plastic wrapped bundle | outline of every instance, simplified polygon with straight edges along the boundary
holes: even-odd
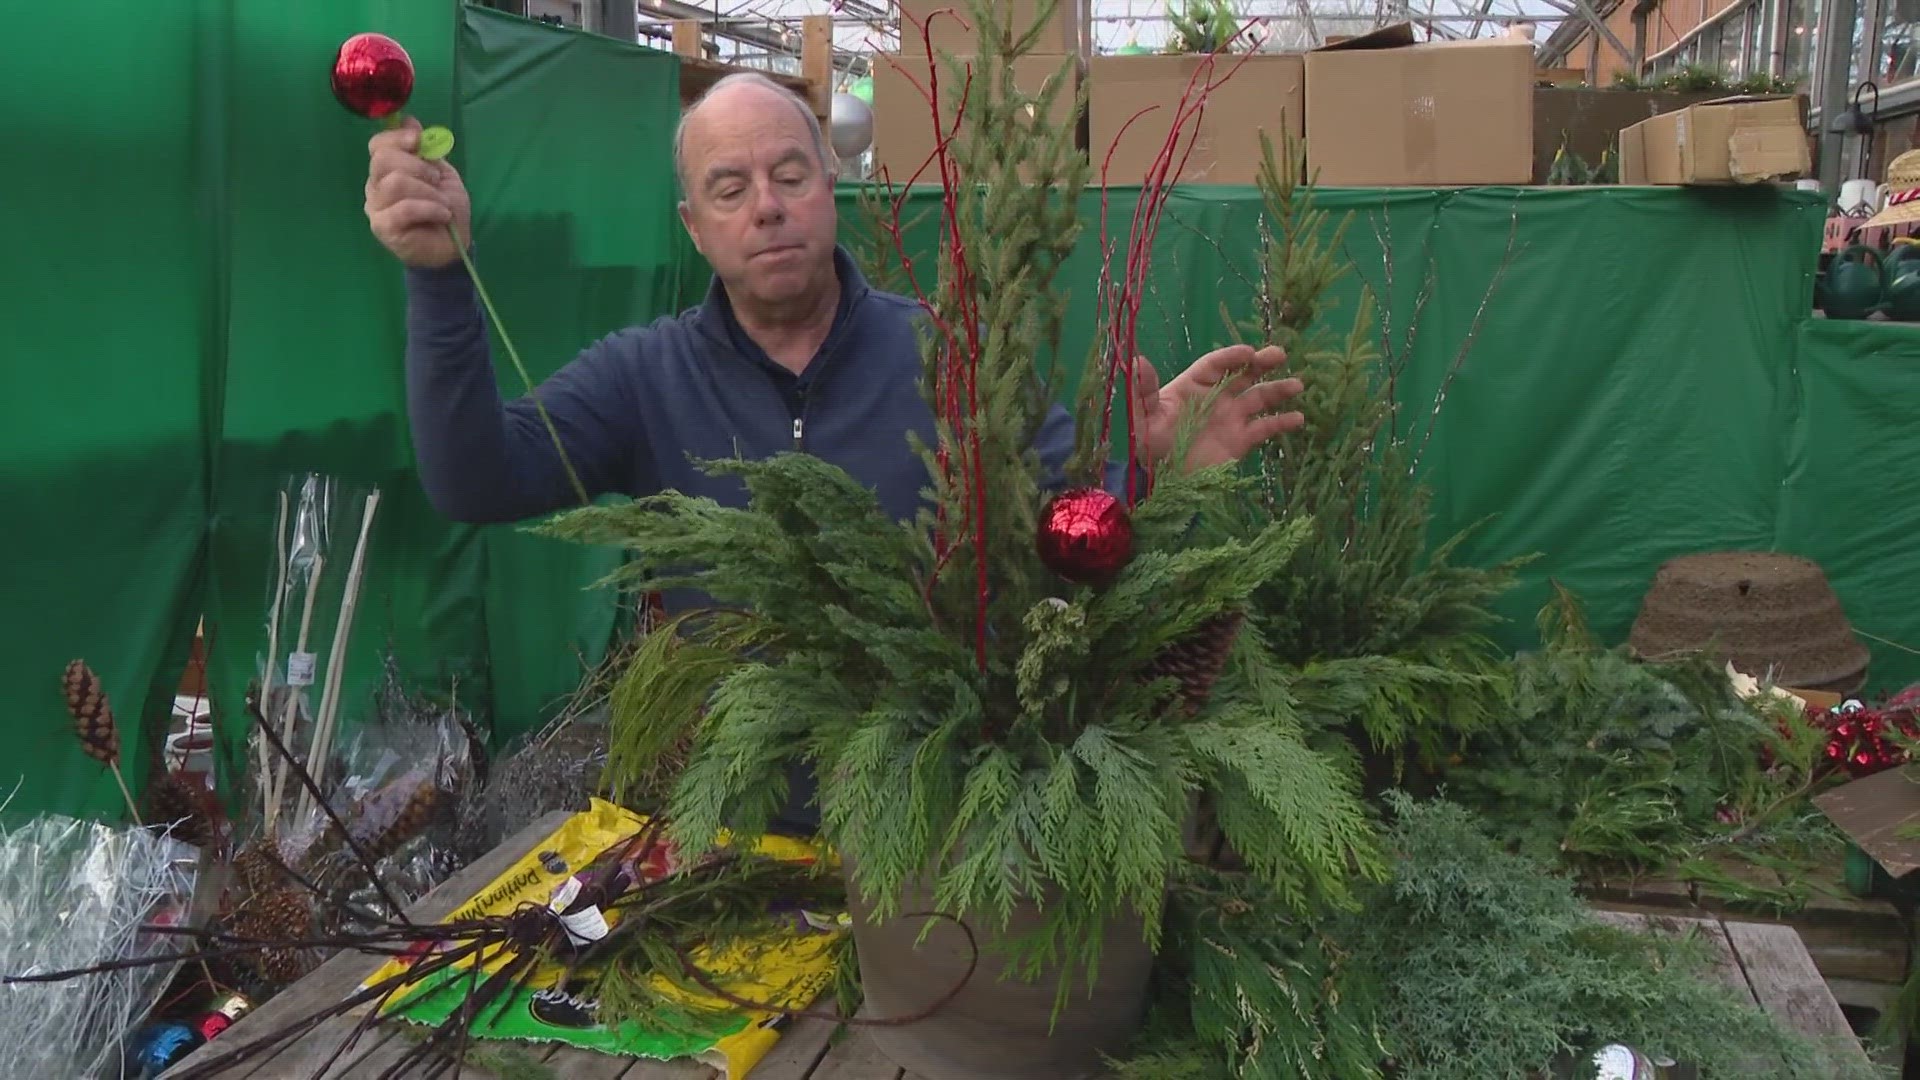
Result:
[[[146,925],[183,924],[193,892],[197,854],[193,848],[140,829],[122,829],[51,815],[0,832],[0,975],[24,976],[79,969],[121,960],[156,957],[186,950],[189,939],[141,929]],[[179,965],[163,963],[58,981],[0,984],[0,1046],[6,1047],[7,1075],[28,1080],[49,1080],[118,1075],[122,1039],[153,1007]]]

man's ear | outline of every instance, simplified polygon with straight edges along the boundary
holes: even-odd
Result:
[[[696,227],[693,222],[688,202],[683,199],[677,205],[677,209],[680,220],[697,250],[704,256],[705,253]]]

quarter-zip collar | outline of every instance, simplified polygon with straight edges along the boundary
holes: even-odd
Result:
[[[702,334],[759,367],[783,389],[797,387],[803,389],[817,382],[847,336],[853,311],[871,289],[844,246],[835,245],[834,264],[840,287],[840,294],[833,322],[818,351],[805,370],[797,375],[774,361],[747,333],[735,314],[724,286],[717,274],[712,279],[706,298],[694,314],[692,321]]]

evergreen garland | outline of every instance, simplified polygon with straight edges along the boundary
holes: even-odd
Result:
[[[1154,658],[1212,620],[1246,609],[1256,590],[1286,568],[1311,524],[1299,515],[1217,539],[1201,539],[1196,522],[1231,517],[1256,491],[1230,467],[1162,474],[1131,510],[1133,558],[1101,586],[1070,585],[1040,562],[1033,538],[1044,502],[1063,484],[1088,484],[1111,451],[1103,423],[1080,423],[1069,477],[1046,476],[1031,446],[1058,388],[1034,363],[1056,343],[1063,301],[1053,277],[1078,237],[1076,202],[1089,166],[1051,109],[1068,69],[1033,96],[1015,87],[1011,62],[1029,53],[1048,12],[1018,38],[986,3],[974,5],[980,48],[965,65],[945,57],[939,101],[961,101],[959,134],[938,161],[947,194],[937,281],[925,266],[907,266],[927,305],[923,388],[938,422],[934,446],[915,445],[929,476],[927,507],[912,523],[889,520],[871,492],[838,467],[802,454],[704,463],[715,474],[739,477],[750,497],[744,510],[677,493],[570,512],[542,527],[550,536],[625,547],[631,559],[612,581],[636,589],[694,588],[736,615],[688,617],[632,658],[613,699],[609,782],[616,794],[648,786],[658,754],[686,739],[690,757],[667,802],[673,838],[689,855],[708,849],[723,828],[751,839],[785,801],[787,766],[805,758],[819,775],[824,835],[853,861],[856,885],[888,916],[906,883],[931,879],[939,907],[993,934],[1018,902],[1056,896],[1045,930],[1010,944],[1014,971],[1032,976],[1051,963],[1091,971],[1103,922],[1133,910],[1156,942],[1167,883],[1182,862],[1182,830],[1197,794],[1207,792],[1225,834],[1277,898],[1301,908],[1344,902],[1353,876],[1378,870],[1368,818],[1348,771],[1310,746],[1284,672],[1268,661],[1258,632],[1241,633],[1220,683],[1197,713],[1182,707],[1176,679],[1150,677]],[[1080,416],[1100,415],[1111,380],[1091,374],[1080,382]]]

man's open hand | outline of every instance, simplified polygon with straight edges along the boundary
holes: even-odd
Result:
[[[1237,461],[1264,442],[1305,425],[1302,412],[1280,410],[1304,388],[1298,378],[1273,379],[1267,378],[1285,364],[1286,354],[1278,345],[1257,350],[1248,345],[1234,345],[1205,354],[1163,388],[1151,362],[1139,357],[1133,364],[1137,430],[1144,433],[1148,460],[1159,464],[1175,452],[1178,429],[1187,410],[1202,410],[1189,445],[1184,468],[1191,470]]]

